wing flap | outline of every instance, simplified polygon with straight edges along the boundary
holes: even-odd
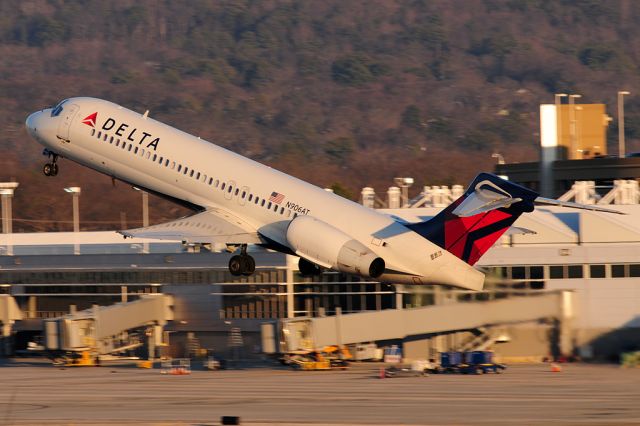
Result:
[[[117,231],[126,237],[131,237],[178,241],[183,241],[191,243],[247,244],[258,244],[263,242],[255,228],[235,215],[219,209],[207,209],[206,211],[187,217],[156,225],[128,230]]]

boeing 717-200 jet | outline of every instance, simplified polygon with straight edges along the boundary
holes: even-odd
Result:
[[[226,244],[231,251],[239,251],[229,260],[229,271],[235,275],[251,275],[255,269],[255,262],[247,252],[247,244],[255,244],[299,257],[299,268],[302,274],[311,275],[327,268],[383,282],[409,284],[439,284],[474,290],[483,289],[484,274],[472,267],[522,213],[531,212],[536,203],[559,205],[618,213],[595,206],[585,206],[540,197],[533,191],[488,173],[479,174],[461,197],[428,221],[411,223],[363,206],[150,118],[147,112],[141,114],[104,100],[86,97],[76,97],[64,100],[54,107],[31,114],[26,121],[27,130],[44,148],[49,160],[43,170],[46,176],[55,176],[58,172],[58,158],[66,158],[150,192],[173,200],[194,209],[193,215],[166,223],[136,229],[119,231],[125,236],[162,239],[205,244]]]

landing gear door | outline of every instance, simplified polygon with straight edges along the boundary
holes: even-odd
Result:
[[[70,126],[79,108],[75,103],[70,105],[65,105],[61,115],[62,115],[60,124],[58,128],[57,137],[61,142],[66,143],[70,143],[69,136],[69,132]]]

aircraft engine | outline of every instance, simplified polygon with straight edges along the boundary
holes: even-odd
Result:
[[[297,254],[321,266],[334,269],[342,272],[361,275],[366,277],[377,278],[385,271],[385,261],[364,245],[338,229],[322,221],[309,216],[302,215],[295,218],[289,225],[286,236],[290,246]]]

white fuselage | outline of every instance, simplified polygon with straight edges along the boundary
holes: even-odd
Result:
[[[149,190],[204,208],[216,208],[230,212],[255,228],[260,235],[285,247],[291,247],[286,238],[287,226],[296,215],[308,215],[327,223],[359,241],[385,261],[385,273],[377,280],[410,284],[437,283],[468,287],[470,282],[479,282],[481,274],[457,258],[409,229],[389,216],[370,209],[300,180],[133,111],[100,99],[79,97],[66,100],[59,115],[53,117],[51,108],[32,114],[27,120],[28,131],[50,151],[106,174]],[[279,204],[269,202],[273,194],[285,196]]]

